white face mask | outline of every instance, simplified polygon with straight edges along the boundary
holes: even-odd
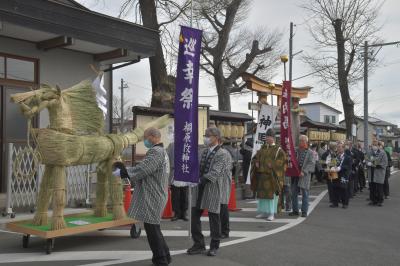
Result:
[[[209,137],[204,137],[204,139],[203,140],[205,145],[208,146],[210,145],[211,141]]]

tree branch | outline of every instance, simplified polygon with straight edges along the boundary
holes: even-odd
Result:
[[[233,71],[231,73],[227,79],[228,80],[236,80],[242,73],[248,69],[255,58],[259,55],[272,51],[272,47],[265,47],[264,49],[260,50],[258,47],[258,41],[254,39],[250,53],[247,53],[246,56],[245,60],[243,61],[239,67],[238,67]]]
[[[158,24],[158,28],[159,28],[164,25],[169,24],[173,22],[181,16],[181,14],[185,12],[185,11],[189,6],[190,2],[186,2],[181,8],[178,4],[176,7],[179,11],[176,15],[169,20],[164,22],[162,22]],[[169,0],[168,2],[170,2]]]
[[[345,70],[345,75],[347,79],[348,76],[353,63],[355,55],[355,50],[354,47],[350,53],[348,62]]]

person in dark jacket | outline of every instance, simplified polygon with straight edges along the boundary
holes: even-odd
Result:
[[[249,139],[247,139],[245,143],[242,146],[240,150],[241,155],[242,153],[243,159],[243,172],[242,174],[245,185],[249,174],[249,170],[252,157],[253,143],[253,139],[251,138]]]
[[[383,190],[385,199],[388,199],[389,197],[389,184],[388,180],[391,174],[392,161],[391,156],[389,152],[389,151],[386,150],[388,149],[384,149],[385,152],[387,156],[388,160],[388,164],[386,168],[385,180],[384,181],[384,186]],[[384,146],[384,143],[382,143],[382,146]]]
[[[170,166],[170,170],[169,183],[171,190],[171,194],[172,208],[174,212],[174,216],[171,219],[171,221],[176,221],[179,219],[186,221],[188,221],[187,213],[188,205],[188,186],[186,182],[180,181],[175,180],[174,175],[174,164],[175,160],[174,151],[174,142],[171,142],[166,150],[169,158]]]
[[[349,149],[352,160],[352,169],[350,177],[349,186],[349,197],[352,198],[359,190],[358,169],[360,162],[361,156],[359,151],[356,147],[352,142],[350,139],[348,142],[348,149]]]
[[[349,195],[348,186],[352,168],[352,159],[351,154],[349,149],[344,150],[344,146],[341,142],[337,145],[338,159],[338,164],[337,168],[338,174],[338,178],[333,181],[333,201],[331,207],[338,207],[340,201],[343,208],[347,208],[349,203]]]
[[[364,163],[365,157],[361,143],[358,143],[358,147],[359,159],[360,161],[358,167],[357,176],[358,174],[359,190],[361,192],[363,192],[363,189],[366,188],[366,179],[364,169]]]
[[[331,162],[335,161],[336,159],[336,147],[337,149],[336,143],[330,143],[329,145],[329,149],[323,153],[323,155],[321,157],[321,166],[324,172],[325,172],[324,175],[326,178],[327,182],[328,194],[329,198],[329,202],[332,203],[333,201],[333,186],[332,181],[329,177],[329,175],[324,171],[331,167]]]

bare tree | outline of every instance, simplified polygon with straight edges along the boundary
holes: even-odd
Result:
[[[274,73],[273,70],[279,63],[279,55],[282,51],[277,47],[282,35],[276,31],[271,32],[264,28],[258,28],[251,30],[245,25],[245,20],[249,10],[251,2],[250,0],[205,0],[194,3],[194,18],[198,27],[203,29],[203,37],[202,62],[201,67],[205,72],[213,77],[218,96],[218,104],[219,110],[231,111],[230,94],[244,91],[245,85],[240,79],[242,72],[249,72],[257,75],[263,78],[271,78]],[[274,47],[273,53],[270,53]]]
[[[320,80],[324,87],[325,91],[331,92],[338,89],[340,91],[346,124],[346,133],[349,138],[351,135],[352,125],[355,121],[354,108],[354,102],[351,98],[350,87],[359,81],[363,76],[363,61],[360,55],[360,49],[366,39],[372,43],[378,40],[376,35],[380,28],[377,23],[377,20],[380,8],[383,2],[374,0],[353,0],[349,1],[341,0],[313,0],[302,6],[309,14],[311,18],[309,22],[309,30],[315,42],[314,52],[305,56],[304,59],[316,73],[315,74]]]
[[[123,129],[126,122],[133,118],[132,107],[128,100],[124,100],[123,103],[124,107],[123,114],[124,122],[123,120],[121,124],[121,99],[119,96],[113,95],[112,101],[113,99],[112,107],[113,105],[112,115],[113,119],[113,123],[119,123],[120,125],[120,130]]]
[[[170,69],[169,75],[167,71],[166,57],[172,59],[176,53],[177,49],[177,43],[174,32],[170,30],[168,26],[175,23],[182,14],[189,6],[190,0],[175,1],[169,0],[125,0],[121,7],[120,16],[124,17],[133,12],[136,23],[142,22],[143,26],[160,31],[160,37],[157,41],[156,46],[156,51],[155,55],[149,59],[152,85],[152,92],[151,107],[157,107],[172,108],[173,106],[175,91],[175,79],[171,76],[173,68]],[[173,29],[175,26],[171,26]]]

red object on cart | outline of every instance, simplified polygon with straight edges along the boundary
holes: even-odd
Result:
[[[171,193],[169,187],[168,189],[168,198],[167,203],[163,212],[162,217],[164,219],[172,218],[173,216],[172,204],[171,199]]]
[[[129,181],[124,184],[124,208],[126,212],[128,212],[131,202],[132,194],[131,196],[132,191],[130,182]]]

